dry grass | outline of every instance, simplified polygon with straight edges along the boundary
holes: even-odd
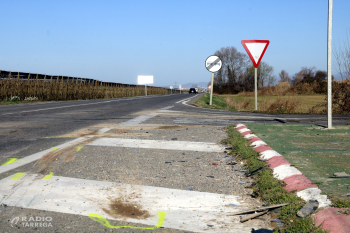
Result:
[[[80,100],[96,99],[115,98],[128,97],[145,95],[145,90],[144,86],[128,87],[107,86],[97,81],[91,82],[85,82],[77,79],[68,81],[58,80],[52,80],[52,78],[46,78],[42,81],[37,79],[33,80],[19,80],[19,78],[13,77],[7,77],[9,78],[0,80],[0,100],[6,100],[14,96],[18,96],[22,101],[26,97],[38,97],[39,101]],[[168,92],[165,88],[151,87],[147,87],[147,95],[168,94]]]
[[[269,86],[265,87],[260,90],[258,90],[258,95],[260,96],[265,95],[272,96],[277,95],[279,96],[288,94],[291,95],[294,93],[289,93],[289,91],[291,87],[289,83],[287,82],[280,82],[282,83],[277,83],[276,86]],[[244,91],[238,94],[245,96],[254,96],[254,92],[246,92]]]
[[[300,95],[296,96],[292,95],[290,96],[258,96],[258,110],[261,111],[273,112],[282,113],[309,113],[309,109],[318,104],[324,102],[325,95]],[[238,111],[254,111],[254,96],[248,96],[244,95],[237,94],[239,95],[226,95],[225,99],[228,105],[234,108]]]

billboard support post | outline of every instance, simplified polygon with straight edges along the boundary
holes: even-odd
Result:
[[[147,96],[147,84],[153,84],[153,76],[147,76],[141,75],[143,76],[138,76],[138,83],[139,85],[143,85],[144,83],[145,87],[145,96]]]

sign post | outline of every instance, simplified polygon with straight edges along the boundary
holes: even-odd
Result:
[[[206,59],[205,64],[207,70],[212,73],[211,81],[210,100],[210,105],[212,105],[213,87],[214,77],[214,73],[221,69],[222,65],[222,63],[221,59],[217,56],[213,56],[215,55],[211,56],[210,56]]]
[[[170,86],[171,91],[171,95],[172,93],[173,86]]]
[[[270,42],[268,41],[270,40],[242,40],[241,42],[246,51],[251,59],[254,65],[255,69],[255,80],[254,78],[255,86],[255,109],[257,112],[257,69],[264,54]]]
[[[179,87],[180,93],[181,95],[181,91],[182,87],[180,83]]]
[[[144,84],[145,86],[145,96],[147,96],[147,84],[153,84],[153,76],[138,76],[138,84],[140,85]]]

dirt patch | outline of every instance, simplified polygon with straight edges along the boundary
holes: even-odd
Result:
[[[187,128],[183,126],[174,125],[172,126],[160,126],[156,129],[174,129]]]
[[[58,149],[54,151],[52,151],[48,153],[43,156],[38,160],[36,162],[32,167],[36,168],[36,172],[46,175],[54,169],[57,165],[61,157],[65,155],[64,162],[69,162],[73,160],[74,158],[74,153],[77,147],[87,144],[96,139],[97,138],[93,137],[79,144],[70,146],[62,149]],[[52,165],[52,162],[54,162],[54,165]]]
[[[125,196],[123,195],[117,198],[109,198],[110,203],[108,204],[108,208],[102,208],[103,211],[109,215],[114,218],[121,218],[125,219],[127,218],[142,219],[146,219],[150,217],[151,216],[147,210],[143,210],[141,204],[132,199],[134,199],[138,197],[137,193],[133,193]]]
[[[337,214],[339,214],[350,215],[350,208],[347,208],[339,210],[338,209]]]
[[[74,153],[73,151],[70,152],[68,152],[67,156],[65,156],[64,160],[65,162],[69,162],[73,160],[74,160],[73,154],[74,156],[73,152]]]

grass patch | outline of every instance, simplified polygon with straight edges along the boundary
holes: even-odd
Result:
[[[217,109],[219,109],[232,111],[236,110],[231,106],[229,106],[225,99],[225,96],[215,95],[213,95],[212,101],[212,105],[208,105],[210,104],[210,94],[206,93],[194,103],[199,107]]]
[[[277,114],[292,113],[298,113],[305,114],[310,113],[310,109],[315,106],[324,102],[325,95],[292,95],[280,96],[273,95],[269,96],[258,96],[258,112]],[[213,95],[213,106],[209,106],[209,94],[205,94],[204,96],[199,99],[196,103],[197,106],[202,107],[210,108],[227,110],[232,111],[242,111],[255,112],[255,100],[254,96],[235,94],[237,95]]]
[[[5,105],[20,104],[31,103],[44,102],[48,102],[46,101],[29,101],[13,100],[7,100],[5,101],[0,101],[0,105]]]
[[[350,193],[350,178],[328,178],[336,172],[345,172],[350,175],[350,126],[345,125],[341,126],[337,126],[332,130],[323,130],[320,126],[312,125],[265,123],[246,123],[247,127],[251,130],[256,132],[255,134],[274,149],[281,154],[291,163],[306,176],[324,192],[330,197],[332,197],[332,203],[338,199],[345,200],[349,200],[349,197],[340,197],[344,194]]]
[[[229,137],[225,142],[232,145],[232,153],[239,159],[245,162],[245,169],[251,172],[261,167],[266,167],[265,169],[253,176],[255,181],[253,184],[253,195],[257,196],[268,205],[279,204],[288,202],[292,202],[292,204],[282,207],[282,210],[278,213],[278,217],[283,223],[283,227],[276,227],[275,232],[279,230],[282,232],[313,232],[317,233],[328,232],[315,225],[313,220],[310,216],[303,218],[297,217],[296,213],[307,203],[292,193],[289,193],[283,189],[283,183],[273,177],[272,170],[268,168],[265,163],[256,158],[260,155],[250,147],[247,140],[231,125],[227,129]]]

